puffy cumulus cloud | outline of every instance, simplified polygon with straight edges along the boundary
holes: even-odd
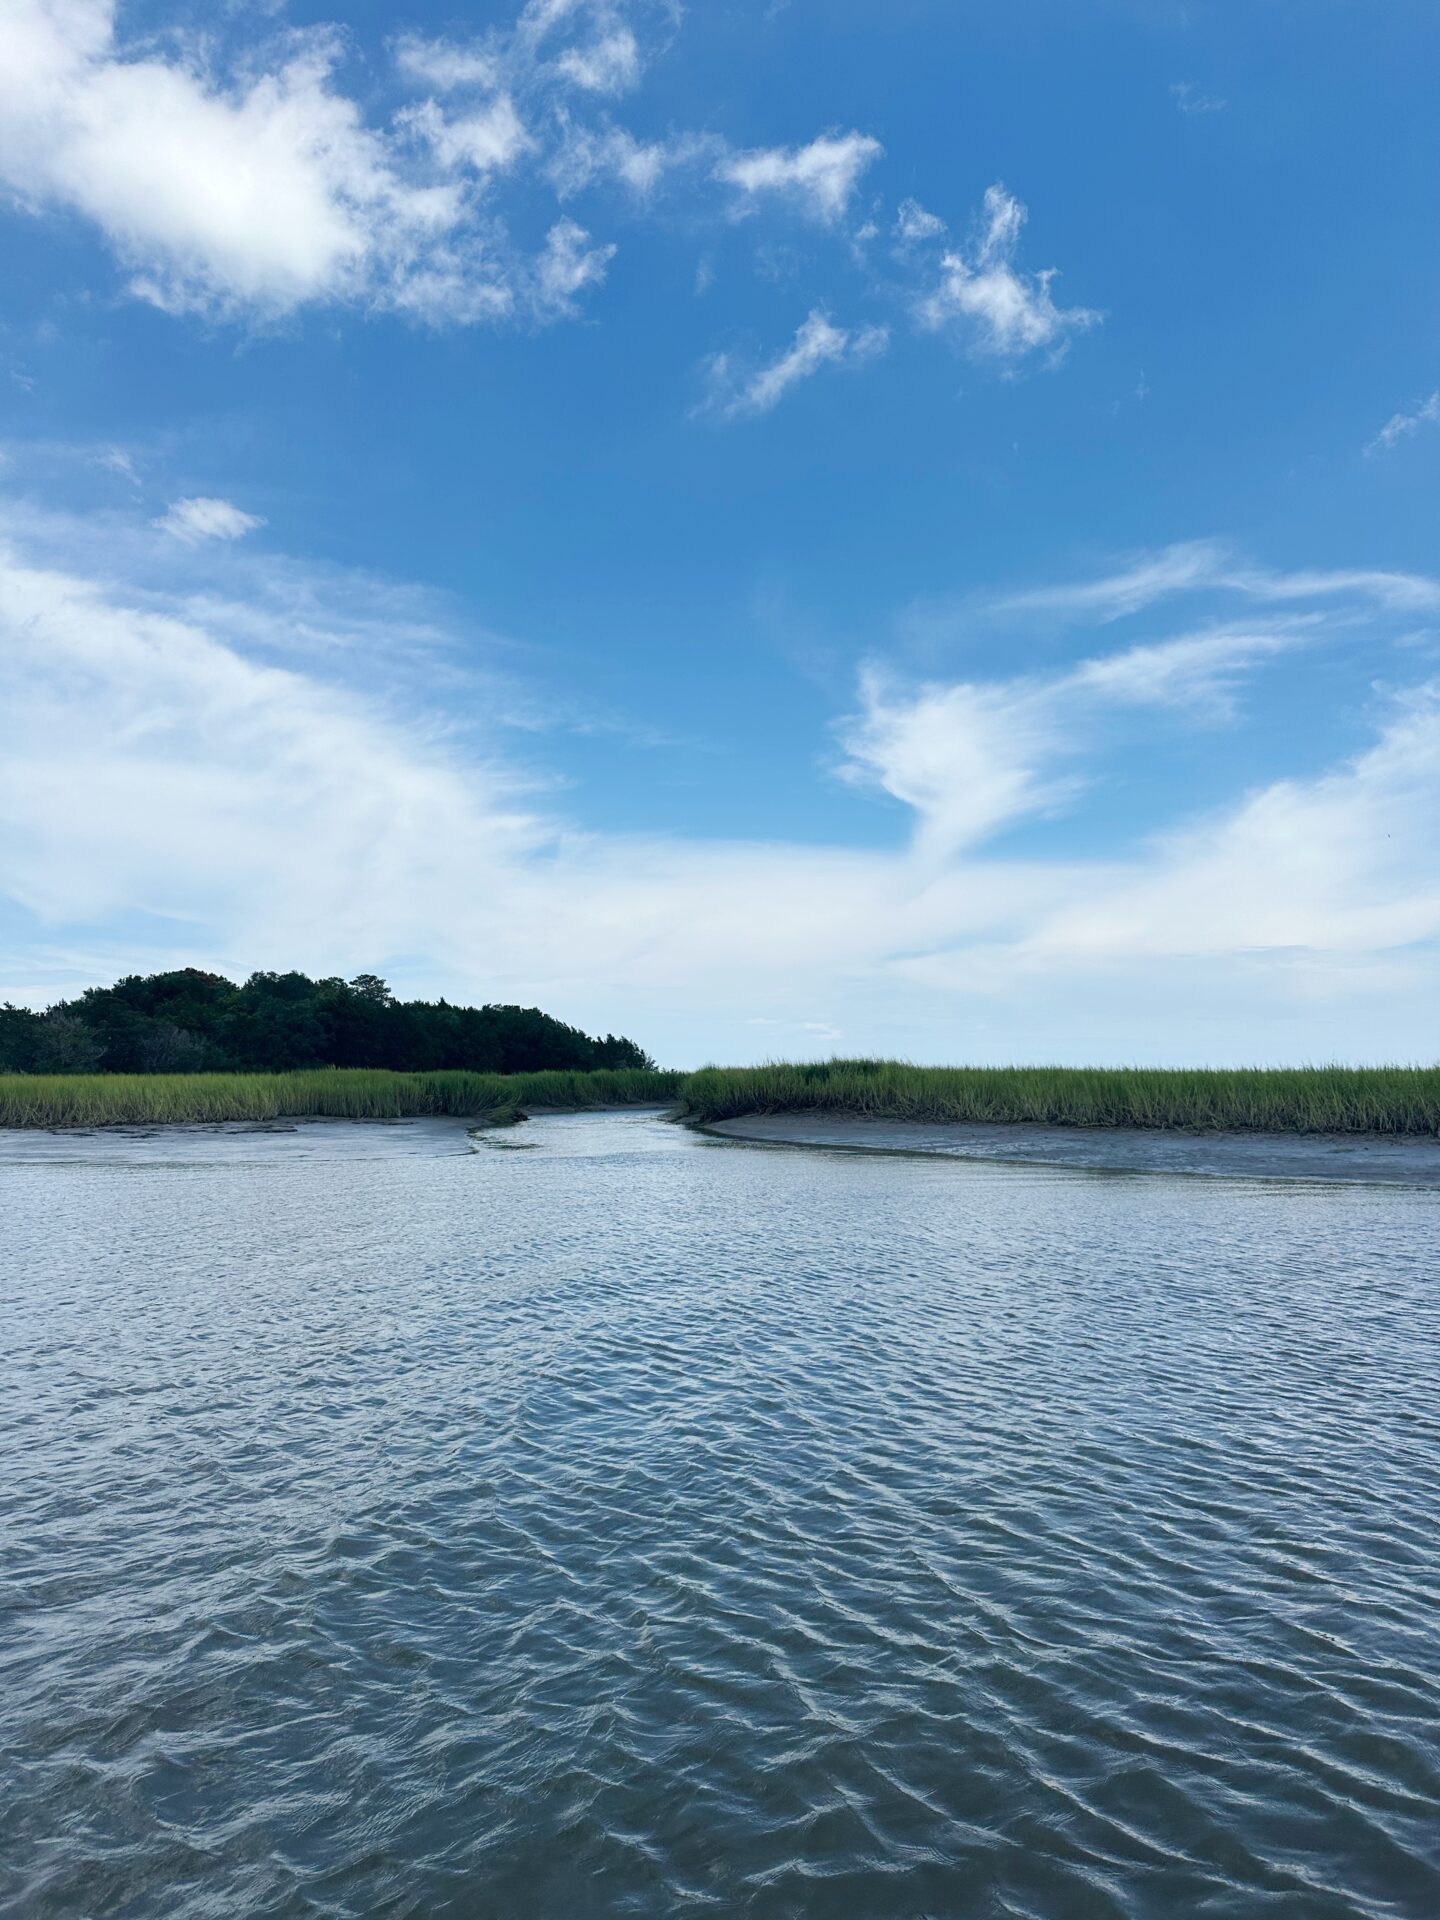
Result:
[[[841,135],[825,134],[798,148],[773,147],[727,154],[717,165],[715,176],[738,190],[744,204],[775,196],[787,199],[812,218],[828,225],[837,222],[847,211],[862,175],[884,152],[878,140],[856,131]]]
[[[941,258],[939,283],[921,297],[916,310],[922,325],[930,329],[959,328],[974,350],[1011,361],[1045,348],[1053,357],[1063,351],[1071,334],[1097,324],[1101,315],[1086,308],[1058,308],[1052,295],[1053,268],[1029,275],[1018,270],[1015,261],[1027,209],[998,183],[985,193],[983,228],[973,250],[948,249]]]
[[[1022,274],[1015,260],[1024,209],[999,187],[987,195],[985,227],[971,251],[944,243],[945,223],[915,199],[904,199],[890,222],[892,277],[878,270],[868,245],[883,231],[879,199],[854,218],[860,188],[884,151],[871,133],[831,130],[800,143],[735,149],[719,131],[642,134],[613,117],[680,18],[668,0],[527,0],[515,17],[462,40],[400,33],[361,103],[341,86],[342,35],[325,27],[269,34],[224,61],[225,34],[125,41],[117,35],[116,0],[13,0],[0,11],[0,182],[32,213],[64,211],[91,222],[125,272],[130,293],[170,312],[266,323],[321,305],[394,313],[426,325],[521,324],[572,317],[617,252],[613,239],[576,241],[592,223],[563,219],[576,195],[608,193],[619,217],[668,219],[672,231],[753,221],[763,263],[772,219],[811,222],[834,241],[827,271],[928,329],[959,328],[975,348],[1007,363],[1041,349],[1053,357],[1095,314],[1056,306],[1049,273]],[[873,357],[890,336],[882,326],[847,334],[823,319],[826,303],[811,293],[801,334],[775,365],[747,373],[732,410],[760,411],[820,365]],[[388,118],[375,104],[393,87]]]
[[[852,330],[834,325],[820,309],[814,309],[800,325],[790,346],[767,364],[748,371],[737,366],[731,354],[717,354],[708,362],[707,371],[711,392],[701,411],[714,411],[726,418],[770,412],[789,390],[827,365],[857,365],[886,351],[889,341],[888,329],[876,325]]]
[[[223,499],[198,496],[178,499],[153,524],[162,531],[188,543],[210,540],[235,540],[265,524],[263,517],[254,515]]]
[[[1047,848],[1044,815],[1077,800],[1085,767],[1129,703],[1186,725],[1184,689],[1240,670],[1247,643],[1239,632],[1183,635],[1046,675],[908,688],[873,672],[846,732],[853,766],[914,815],[914,841],[892,849],[583,832],[494,746],[468,747],[422,712],[389,708],[321,675],[259,656],[239,611],[220,621],[194,592],[170,603],[8,549],[0,557],[0,887],[35,938],[7,956],[7,971],[44,991],[46,970],[112,972],[135,964],[296,965],[327,973],[376,963],[408,988],[539,1002],[585,1025],[631,1030],[676,1063],[838,1046],[932,1058],[1287,1059],[1433,1055],[1440,987],[1440,689],[1395,696],[1369,742],[1308,778],[1273,778],[1194,817],[1077,853],[1073,834]],[[1032,823],[1023,855],[989,845],[1009,822]],[[150,955],[117,941],[139,914],[156,930]],[[354,646],[319,658],[353,673]],[[1261,629],[1252,656],[1269,658],[1276,635]]]
[[[572,313],[576,290],[595,281],[613,249],[590,250],[586,264],[556,258],[555,227],[538,255],[513,242],[492,200],[494,182],[540,150],[550,130],[531,131],[517,88],[545,119],[540,68],[519,31],[483,46],[402,37],[391,50],[401,83],[427,90],[380,127],[336,84],[337,37],[323,30],[293,33],[253,48],[233,75],[218,71],[191,51],[128,50],[117,40],[114,0],[17,0],[0,14],[0,178],[31,210],[64,207],[94,222],[129,275],[130,292],[169,311],[274,319],[313,304],[346,302],[444,324]],[[566,12],[611,23],[591,54],[598,86],[604,64],[623,65],[623,37],[609,9],[568,8]]]
[[[24,200],[68,206],[97,224],[132,275],[132,290],[165,309],[245,309],[277,315],[318,299],[366,297],[382,304],[428,247],[462,221],[464,202],[453,183],[409,179],[381,138],[363,125],[357,106],[331,86],[334,45],[324,34],[295,37],[274,69],[228,85],[184,60],[124,56],[115,44],[112,0],[15,0],[0,15],[0,175]]]

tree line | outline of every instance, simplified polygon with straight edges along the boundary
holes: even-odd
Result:
[[[452,1069],[502,1073],[655,1065],[634,1041],[613,1035],[592,1037],[536,1009],[509,1005],[459,1006],[445,1001],[400,1001],[375,974],[313,980],[301,972],[255,972],[241,985],[215,973],[189,968],[145,976],[133,975],[37,1012],[7,1004],[0,1008],[0,1073],[165,1073],[207,1071],[279,1071],[326,1066],[425,1071]]]

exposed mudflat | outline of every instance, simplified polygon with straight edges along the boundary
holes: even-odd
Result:
[[[716,1123],[705,1130],[724,1138],[763,1143],[1013,1161],[1116,1172],[1155,1172],[1284,1180],[1332,1181],[1440,1186],[1440,1140],[1423,1136],[1258,1133],[895,1121],[858,1115],[793,1113],[750,1115]]]

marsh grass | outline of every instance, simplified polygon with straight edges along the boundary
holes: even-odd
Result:
[[[1440,1134],[1440,1067],[1411,1067],[1187,1070],[1034,1067],[1020,1068],[917,1067],[900,1061],[838,1060],[806,1065],[777,1064],[745,1069],[705,1068],[685,1078],[680,1096],[685,1117],[704,1122],[754,1113],[825,1111],[908,1120],[1116,1127],[1264,1130],[1301,1132]]]
[[[500,1123],[520,1119],[527,1107],[585,1108],[672,1100],[684,1076],[638,1069],[539,1072],[506,1076],[461,1072],[410,1073],[363,1069],[323,1069],[282,1073],[8,1075],[0,1076],[0,1127],[55,1127],[255,1121],[312,1117],[386,1119],[428,1115],[451,1115]]]
[[[377,1119],[447,1114],[501,1125],[524,1118],[524,1111],[674,1102],[683,1117],[702,1122],[777,1111],[849,1113],[904,1120],[1308,1132],[1440,1134],[1440,1068],[1401,1067],[1213,1070],[922,1067],[882,1060],[834,1060],[823,1063],[701,1070],[689,1075],[633,1069],[496,1074],[333,1069],[283,1073],[0,1075],[0,1127],[61,1127],[262,1121],[311,1117]]]

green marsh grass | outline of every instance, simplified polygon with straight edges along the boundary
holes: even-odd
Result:
[[[1440,1068],[1399,1067],[1212,1070],[922,1067],[882,1060],[834,1060],[823,1063],[701,1070],[691,1074],[625,1069],[498,1074],[335,1069],[251,1074],[0,1076],[0,1127],[59,1127],[260,1121],[313,1117],[376,1119],[448,1114],[501,1124],[519,1119],[527,1109],[578,1109],[672,1102],[683,1117],[701,1123],[755,1113],[816,1111],[924,1121],[1440,1135]]]
[[[680,1095],[685,1117],[702,1122],[760,1113],[817,1111],[868,1115],[901,1120],[1311,1132],[1440,1134],[1440,1067],[1171,1070],[1166,1069],[918,1067],[903,1062],[840,1059],[805,1065],[776,1064],[746,1069],[705,1068],[686,1077]]]
[[[456,1072],[407,1073],[364,1069],[320,1069],[282,1073],[204,1073],[177,1075],[0,1075],[0,1127],[57,1127],[257,1121],[312,1117],[383,1119],[428,1115],[451,1115],[502,1122],[517,1119],[530,1107],[582,1108],[671,1101],[684,1076],[629,1068],[506,1075]]]

